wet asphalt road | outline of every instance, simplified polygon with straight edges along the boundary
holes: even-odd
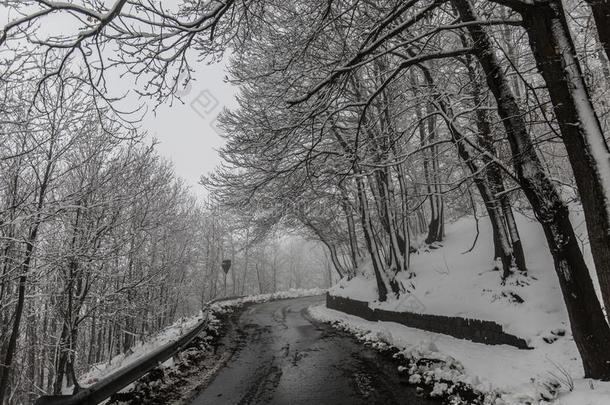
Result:
[[[360,345],[351,337],[323,324],[313,324],[305,317],[306,307],[323,302],[323,296],[288,300],[284,300],[255,305],[246,309],[239,319],[240,338],[238,348],[224,368],[220,370],[207,387],[192,399],[191,405],[262,404],[294,405],[298,404],[319,405],[397,404],[420,405],[437,403],[417,396],[414,389],[405,384],[405,377],[398,374],[396,366],[373,351]]]

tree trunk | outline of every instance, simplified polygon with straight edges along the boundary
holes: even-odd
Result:
[[[356,180],[361,212],[361,220],[364,236],[368,249],[371,254],[378,292],[379,300],[382,302],[387,300],[387,296],[390,291],[398,295],[399,291],[397,283],[388,279],[383,262],[379,255],[379,249],[373,231],[370,219],[368,204],[365,188],[362,177],[357,177]]]
[[[341,205],[346,218],[346,222],[348,231],[349,242],[350,248],[350,256],[352,265],[352,269],[348,273],[349,278],[353,277],[357,271],[358,267],[358,261],[360,254],[358,250],[358,244],[356,234],[354,221],[351,204],[349,202],[346,191],[343,189],[341,189],[342,199]]]
[[[432,209],[430,222],[428,228],[428,234],[425,243],[430,244],[443,241],[444,225],[444,207],[439,175],[438,152],[438,147],[432,146],[430,149],[431,156],[430,160],[431,166],[431,172],[428,177],[432,181],[431,188],[433,194],[430,197],[431,205]],[[427,112],[428,116],[427,123],[428,139],[428,143],[431,144],[435,141],[436,133],[436,117],[433,113],[432,106],[428,104]]]
[[[11,333],[4,356],[4,360],[0,366],[0,404],[3,402],[8,390],[11,369],[18,338],[21,321],[25,305],[25,299],[27,278],[30,271],[34,252],[34,248],[37,241],[39,228],[43,220],[42,211],[45,201],[53,166],[52,159],[54,141],[52,138],[45,171],[38,190],[37,211],[35,219],[25,243],[26,244],[24,260],[20,268],[20,274],[17,295],[17,302],[14,315]]]
[[[605,307],[610,309],[610,153],[597,115],[591,102],[569,30],[561,2],[553,0],[524,10],[522,14],[537,64],[547,86],[578,188],[583,207],[591,249]],[[602,29],[608,29],[610,21],[605,21]]]
[[[391,290],[397,297],[400,293],[400,288],[394,276],[388,277],[382,258],[381,259],[382,248],[377,241],[371,221],[367,196],[366,193],[366,187],[364,183],[364,177],[361,173],[360,166],[356,163],[354,167],[356,187],[357,191],[358,205],[360,212],[360,220],[366,245],[372,260],[373,268],[375,274],[378,291],[379,301],[386,301],[388,294]],[[353,154],[350,147],[336,130],[331,131],[345,152],[349,154]]]
[[[476,186],[487,208],[490,219],[492,223],[492,227],[497,233],[493,236],[498,238],[497,242],[499,245],[499,257],[502,262],[503,273],[502,277],[503,281],[511,275],[514,264],[513,252],[504,225],[502,221],[501,212],[497,207],[496,200],[493,190],[480,169],[477,165],[466,147],[464,137],[454,123],[449,109],[445,104],[443,100],[439,98],[438,102],[441,109],[448,119],[447,122],[452,139],[457,149],[459,156],[470,171]]]
[[[422,70],[427,86],[433,90],[435,100],[439,107],[448,119],[447,123],[451,136],[453,142],[457,149],[458,155],[469,170],[473,178],[473,180],[486,207],[492,226],[494,242],[494,259],[500,259],[502,264],[502,278],[505,279],[511,275],[514,264],[513,252],[509,240],[502,218],[503,214],[499,206],[497,198],[495,196],[495,189],[490,186],[494,183],[489,181],[489,171],[493,167],[489,166],[487,172],[488,176],[483,175],[484,171],[479,168],[464,143],[464,137],[452,121],[451,112],[442,98],[439,92],[435,87],[435,83],[432,75],[429,69],[422,64],[418,66]],[[479,136],[489,129],[484,126],[488,123],[479,116],[477,120]]]
[[[62,330],[59,343],[59,358],[56,366],[55,379],[53,387],[53,393],[57,395],[61,394],[63,384],[67,369],[68,358],[69,344],[68,340],[69,338],[69,330],[68,321],[64,319]]]
[[[467,71],[473,86],[473,101],[475,109],[475,118],[477,129],[477,144],[488,153],[481,158],[486,166],[485,173],[493,198],[486,203],[486,207],[489,203],[488,211],[492,224],[494,243],[495,258],[501,258],[507,253],[503,251],[503,239],[507,234],[510,240],[515,267],[523,273],[527,272],[524,252],[508,195],[505,195],[504,181],[501,169],[493,159],[497,154],[492,133],[491,126],[487,112],[484,108],[476,108],[483,104],[483,92],[475,68],[472,64],[472,56],[467,54]],[[464,47],[470,46],[464,34],[459,34]],[[504,30],[505,40],[510,44],[510,34]],[[518,80],[513,80],[514,92],[519,88]],[[499,220],[492,219],[492,215],[497,216]],[[514,50],[509,51],[514,54]],[[501,259],[504,264],[505,259]],[[499,193],[503,195],[498,197]]]
[[[427,236],[425,240],[425,244],[430,244],[438,241],[442,241],[442,233],[439,238],[439,234],[441,227],[441,208],[438,203],[437,188],[435,184],[434,166],[434,148],[429,148],[432,150],[422,150],[424,178],[426,183],[427,196],[430,207],[430,219],[427,230]],[[416,107],[416,113],[418,121],[418,129],[420,137],[420,147],[424,148],[428,144],[432,141],[434,137],[433,132],[434,128],[430,122],[424,124],[422,111]],[[426,135],[426,124],[428,128],[428,135]],[[432,172],[429,168],[432,161]]]
[[[257,276],[257,282],[259,289],[259,294],[262,294],[263,292],[262,280],[261,280],[259,264],[258,261],[255,265],[256,272]]]
[[[500,199],[511,241],[516,266],[519,271],[524,274],[527,273],[527,267],[525,259],[525,255],[519,232],[515,220],[509,197],[507,195],[503,195]]]
[[[569,316],[574,340],[581,355],[586,377],[606,380],[610,380],[610,353],[607,349],[607,345],[610,340],[610,329],[605,319],[590,276],[568,217],[569,212],[546,173],[536,153],[532,140],[527,131],[522,115],[499,62],[495,55],[491,41],[483,27],[469,24],[468,28],[474,43],[475,55],[483,68],[488,85],[497,101],[499,114],[503,122],[511,148],[514,167],[522,188],[543,228],[552,255]],[[468,0],[453,0],[463,22],[476,21],[477,17]]]
[[[249,262],[249,246],[250,242],[249,237],[250,237],[249,232],[249,225],[248,223],[248,227],[246,230],[246,241],[244,257],[244,272],[242,278],[242,283],[240,295],[244,295],[245,291],[245,287],[247,278],[247,274]]]
[[[2,401],[8,391],[8,387],[10,380],[10,373],[17,344],[17,340],[19,335],[19,331],[25,303],[25,299],[27,276],[27,269],[29,269],[31,259],[31,249],[28,244],[28,253],[26,253],[26,259],[21,271],[23,275],[19,277],[18,296],[13,322],[12,330],[6,350],[3,363],[1,368],[0,383],[0,401]]]

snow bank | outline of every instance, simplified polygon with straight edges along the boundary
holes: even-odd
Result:
[[[158,348],[172,342],[176,341],[199,323],[202,319],[203,314],[201,312],[194,316],[180,319],[173,324],[167,327],[151,338],[137,344],[125,353],[120,354],[112,358],[110,361],[93,365],[86,373],[80,376],[79,381],[80,385],[84,388],[88,387],[103,379],[118,370],[129,365]],[[71,394],[74,387],[68,387],[63,390],[65,394]]]
[[[513,277],[505,286],[500,285],[500,272],[494,270],[491,228],[487,217],[480,218],[480,234],[475,247],[471,252],[464,253],[472,247],[476,232],[473,217],[467,217],[447,226],[447,238],[438,249],[423,248],[411,256],[411,267],[417,276],[408,280],[405,275],[398,278],[410,293],[383,303],[378,302],[375,281],[371,270],[349,281],[345,279],[330,289],[330,294],[371,302],[370,307],[396,311],[403,311],[470,318],[492,321],[501,324],[505,332],[524,338],[533,346],[540,346],[553,330],[562,329],[569,330],[569,320],[553,264],[542,229],[537,222],[517,213],[516,217],[524,247],[530,278]],[[520,297],[525,303],[517,303]]]
[[[312,308],[312,315],[321,320],[339,322],[357,333],[384,337],[399,348],[420,350],[432,345],[436,351],[459,361],[467,375],[479,382],[476,387],[489,392],[498,391],[504,404],[550,403],[543,402],[545,397],[558,405],[610,405],[610,384],[585,379],[579,354],[570,332],[568,315],[543,231],[539,224],[523,215],[515,213],[525,252],[529,274],[527,278],[513,277],[504,285],[500,285],[500,273],[493,270],[493,240],[488,217],[480,218],[480,234],[474,250],[466,253],[472,246],[477,231],[473,217],[464,218],[446,226],[447,236],[441,247],[434,249],[425,246],[412,256],[411,265],[417,276],[409,280],[404,275],[400,280],[409,292],[398,299],[391,299],[384,303],[378,302],[374,279],[370,271],[351,280],[342,280],[329,290],[331,294],[370,302],[372,308],[471,318],[494,321],[502,325],[504,331],[526,339],[535,350],[521,350],[507,346],[488,346],[386,322],[375,323],[321,307]],[[597,280],[588,244],[584,218],[578,207],[572,206],[570,219],[574,227],[593,280]]]
[[[403,351],[408,356],[441,360],[452,367],[442,366],[434,373],[456,383],[465,383],[477,390],[486,394],[486,400],[496,405],[546,404],[563,405],[608,405],[610,401],[610,384],[582,378],[583,372],[576,346],[571,339],[565,338],[533,350],[521,350],[508,346],[490,346],[411,328],[391,322],[371,322],[327,308],[323,306],[310,307],[309,312],[314,319],[334,324],[353,333],[363,341],[386,343]],[[410,383],[417,384],[422,376],[418,373],[410,373]],[[442,391],[443,387],[438,383],[434,389]],[[570,386],[573,382],[574,388],[570,393]]]
[[[327,289],[314,288],[310,289],[290,289],[290,290],[272,293],[247,296],[216,302],[211,305],[211,309],[215,311],[237,307],[247,304],[258,303],[262,303],[277,300],[312,296],[323,295],[328,291]]]

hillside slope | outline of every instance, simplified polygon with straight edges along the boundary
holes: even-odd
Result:
[[[369,322],[325,308],[313,308],[313,312],[318,319],[337,322],[400,347],[421,350],[429,349],[457,359],[476,383],[504,393],[505,403],[518,404],[540,400],[546,383],[564,375],[574,380],[575,389],[571,392],[568,383],[563,384],[562,393],[553,403],[576,405],[601,405],[610,403],[610,384],[586,380],[578,352],[571,335],[568,317],[549,251],[541,228],[536,222],[518,214],[517,219],[524,245],[529,273],[528,277],[514,276],[503,286],[500,281],[500,272],[494,270],[491,228],[487,218],[481,218],[479,224],[480,233],[475,246],[470,252],[476,233],[476,224],[472,216],[448,225],[446,238],[442,245],[434,248],[424,247],[412,256],[411,266],[416,276],[410,279],[401,275],[400,279],[409,292],[398,299],[390,299],[386,302],[378,302],[372,271],[363,267],[364,273],[351,280],[343,279],[330,290],[331,294],[370,302],[370,306],[390,310],[465,317],[494,321],[501,324],[505,331],[527,339],[534,350],[520,350],[507,346],[488,346],[419,330],[388,322]],[[586,240],[586,233],[580,215],[575,214],[572,221],[579,231],[583,250],[591,270],[593,266]]]

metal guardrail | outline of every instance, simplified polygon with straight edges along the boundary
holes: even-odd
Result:
[[[240,297],[228,297],[211,301],[207,304],[203,314],[203,319],[190,331],[174,342],[171,342],[153,351],[149,354],[125,367],[121,368],[102,380],[80,391],[73,395],[50,395],[42,396],[35,401],[33,405],[93,405],[98,404],[145,375],[155,367],[161,364],[180,351],[192,341],[208,324],[209,310],[209,306],[213,303],[220,301],[235,299]]]

